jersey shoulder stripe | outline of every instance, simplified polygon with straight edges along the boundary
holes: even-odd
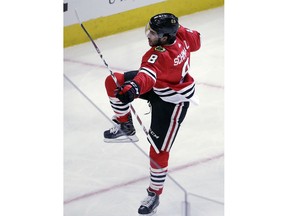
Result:
[[[141,67],[139,71],[140,72],[147,74],[149,76],[156,82],[156,80],[157,76],[155,72],[150,69],[146,67]]]

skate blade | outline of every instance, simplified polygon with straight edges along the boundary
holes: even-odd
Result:
[[[138,137],[135,135],[131,135],[133,136],[124,136],[112,139],[108,139],[106,138],[105,137],[104,142],[109,143],[124,143],[135,142],[139,141]]]
[[[151,216],[156,214],[157,212],[157,208],[155,208],[151,213],[147,214],[139,214],[139,216]]]

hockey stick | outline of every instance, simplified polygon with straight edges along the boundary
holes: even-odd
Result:
[[[97,52],[100,56],[100,57],[104,63],[106,67],[109,71],[117,87],[119,88],[121,87],[115,75],[105,60],[100,50],[88,32],[80,20],[79,16],[78,15],[77,11],[75,8],[75,13],[79,23],[81,27],[84,31],[92,43]],[[130,107],[137,120],[142,128],[146,135],[148,135],[148,132],[146,128],[143,124],[142,121],[136,112],[131,103],[130,106]]]

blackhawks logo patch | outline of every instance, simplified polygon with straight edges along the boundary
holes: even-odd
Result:
[[[155,46],[155,50],[161,52],[163,52],[167,50],[161,46],[157,46],[156,48]]]

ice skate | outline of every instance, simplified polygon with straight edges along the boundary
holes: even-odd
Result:
[[[133,124],[132,118],[130,115],[128,118],[128,121],[123,123],[118,122],[116,118],[114,116],[112,119],[114,123],[115,121],[115,126],[108,130],[104,131],[104,142],[112,143],[116,143],[131,142],[131,141],[136,142],[139,140],[137,136],[136,135],[136,131]]]
[[[148,216],[154,215],[156,213],[157,209],[156,209],[159,204],[159,196],[154,192],[148,190],[150,189],[147,189],[148,196],[142,201],[141,205],[138,210],[139,215],[143,215]]]

